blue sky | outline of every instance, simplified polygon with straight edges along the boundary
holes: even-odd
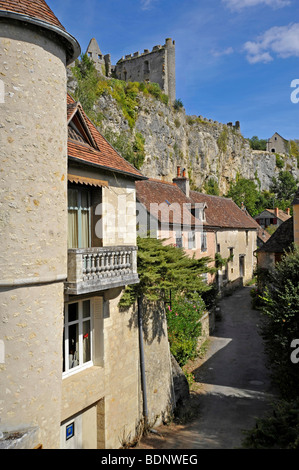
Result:
[[[242,134],[246,137],[256,136],[265,139],[277,132],[287,139],[299,139],[299,104],[291,101],[291,92],[299,99],[299,0],[109,0],[47,0],[47,2],[69,33],[75,36],[84,53],[91,38],[96,37],[103,54],[110,53],[113,64],[124,55],[147,49],[159,44],[163,45],[168,37],[176,41],[176,80],[177,98],[182,99],[187,115],[200,115],[223,123],[240,121]],[[298,79],[298,86],[291,88],[292,81]]]

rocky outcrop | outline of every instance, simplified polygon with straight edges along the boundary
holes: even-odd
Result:
[[[178,165],[186,169],[193,187],[202,189],[207,181],[211,178],[217,181],[222,194],[226,193],[229,188],[229,184],[239,176],[255,180],[259,189],[269,189],[273,177],[278,175],[279,169],[276,165],[276,155],[268,152],[254,151],[250,148],[248,140],[243,137],[238,126],[223,124],[198,116],[188,116],[183,108],[176,110],[171,106],[165,104],[151,96],[140,93],[138,99],[137,117],[134,129],[131,130],[118,105],[111,95],[105,93],[100,97],[95,105],[95,110],[102,116],[100,131],[105,135],[122,134],[129,139],[134,132],[141,133],[145,140],[145,158],[141,170],[148,177],[160,178],[170,182],[176,174],[176,169]],[[295,157],[283,156],[284,167],[298,177],[297,161]],[[75,86],[70,79],[70,85]]]

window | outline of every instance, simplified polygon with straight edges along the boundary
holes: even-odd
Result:
[[[196,242],[195,231],[190,231],[192,232],[188,232],[188,249],[195,249],[196,247]]]
[[[149,61],[145,61],[144,64],[144,74],[147,75],[150,73]]]
[[[246,246],[248,246],[249,240],[249,234],[248,230],[245,231],[246,235]]]
[[[206,232],[202,232],[201,237],[201,251],[203,252],[207,251],[207,234]]]
[[[64,337],[63,360],[63,372],[68,372],[71,370],[78,368],[82,368],[92,364],[91,360],[92,342],[92,322],[91,299],[66,304],[65,309]]]
[[[177,231],[176,234],[176,246],[180,248],[182,248],[183,245],[182,240],[182,235],[181,231]]]
[[[68,248],[87,248],[91,246],[90,213],[90,194],[85,190],[71,188],[68,191]]]
[[[63,346],[63,364],[62,368],[63,376],[68,376],[74,373],[82,370],[94,365],[99,366],[103,366],[103,300],[100,296],[91,298],[65,304],[64,319]]]

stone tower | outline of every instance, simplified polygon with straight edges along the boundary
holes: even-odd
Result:
[[[0,190],[0,236],[1,242],[0,265],[0,431],[5,432],[34,428],[35,433],[31,446],[42,442],[45,448],[59,448],[63,325],[63,301],[64,283],[67,273],[67,172],[66,65],[74,61],[80,53],[79,44],[63,27],[44,0],[26,0],[18,1],[0,0],[0,38],[1,88],[4,92],[0,104],[1,179]]]
[[[103,55],[99,46],[95,38],[92,38],[88,46],[86,53],[90,59],[94,62],[96,70],[103,75],[107,76],[108,78],[111,74],[111,58],[110,54],[108,54],[104,56]]]
[[[126,81],[149,82],[158,83],[162,91],[169,96],[171,103],[176,99],[176,84],[175,61],[175,41],[168,37],[164,46],[158,45],[153,47],[152,51],[145,49],[143,53],[137,52],[127,55],[118,61],[115,67],[115,72],[116,78]]]

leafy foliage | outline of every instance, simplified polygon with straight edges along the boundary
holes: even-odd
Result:
[[[258,136],[253,136],[249,141],[251,149],[256,150],[266,151],[267,141],[266,139],[259,139]]]
[[[237,181],[231,184],[227,197],[231,197],[240,208],[244,204],[249,213],[253,216],[258,213],[257,208],[257,202],[259,198],[259,192],[254,181],[243,178],[239,178]]]
[[[293,339],[299,338],[299,249],[295,247],[294,251],[284,256],[281,262],[276,264],[276,269],[271,277],[271,281],[266,285],[262,300],[262,312],[266,316],[267,320],[263,329],[263,335],[274,381],[279,388],[283,397],[288,398],[293,398],[297,396],[299,392],[299,367],[291,362],[290,357],[291,351],[290,346]]]
[[[278,178],[273,177],[272,184],[270,189],[275,195],[276,199],[278,202],[277,206],[283,209],[290,207],[295,194],[296,193],[298,181],[295,178],[289,171],[285,171],[281,170],[279,174]]]
[[[205,310],[205,304],[201,297],[197,294],[197,298],[195,297],[191,300],[178,296],[171,305],[166,310],[168,330],[168,336],[170,344],[170,350],[173,355],[181,367],[184,366],[189,359],[194,359],[198,353],[198,339],[201,334],[202,327],[200,321],[201,318]]]
[[[205,183],[204,188],[206,194],[218,196],[220,195],[220,191],[219,186],[217,180],[213,178],[209,178],[209,180]]]
[[[176,110],[181,110],[179,109],[183,108],[183,104],[181,100],[182,99],[175,99],[173,104],[173,108]]]
[[[128,132],[123,132],[120,134],[114,132],[110,130],[106,130],[103,134],[104,136],[115,149],[128,161],[138,169],[142,169],[141,168],[144,162],[145,156],[145,147],[144,149],[145,140],[142,135],[142,134],[137,132],[132,134]]]
[[[244,178],[237,177],[236,181],[232,182],[229,190],[226,196],[232,198],[237,205],[241,208],[242,202],[252,217],[260,213],[266,209],[270,209],[277,207],[282,210],[286,210],[287,208],[291,208],[293,199],[297,189],[298,182],[290,172],[281,170],[277,179],[274,177],[269,191],[265,190],[261,192],[257,187],[255,181]]]
[[[245,438],[243,444],[244,448],[265,449],[299,449],[299,399],[295,399],[291,401],[282,400],[275,403],[272,413],[267,416],[257,420],[256,427],[252,430],[245,432]]]
[[[228,130],[225,126],[219,137],[217,141],[217,144],[219,148],[220,152],[225,153],[227,149],[228,139]]]
[[[257,273],[259,289],[251,297],[259,293],[257,301],[262,312],[266,319],[262,328],[262,335],[264,342],[273,381],[280,395],[279,399],[274,403],[272,413],[258,420],[254,429],[247,431],[243,446],[248,448],[293,449],[299,449],[299,401],[298,397],[299,387],[299,366],[291,361],[292,340],[299,338],[299,248],[294,246],[293,250],[284,256],[281,262],[277,264],[273,273],[267,270],[263,270]]]
[[[158,240],[154,238],[144,238],[138,237],[138,273],[141,283],[126,287],[119,306],[125,307],[129,307],[136,301],[139,296],[143,296],[149,300],[162,300],[165,291],[173,290],[175,297],[185,295],[185,298],[191,299],[199,294],[207,291],[211,288],[202,280],[202,274],[212,270],[206,265],[211,261],[208,257],[197,260],[187,256],[183,249],[175,247],[171,245],[163,245],[163,240]]]

